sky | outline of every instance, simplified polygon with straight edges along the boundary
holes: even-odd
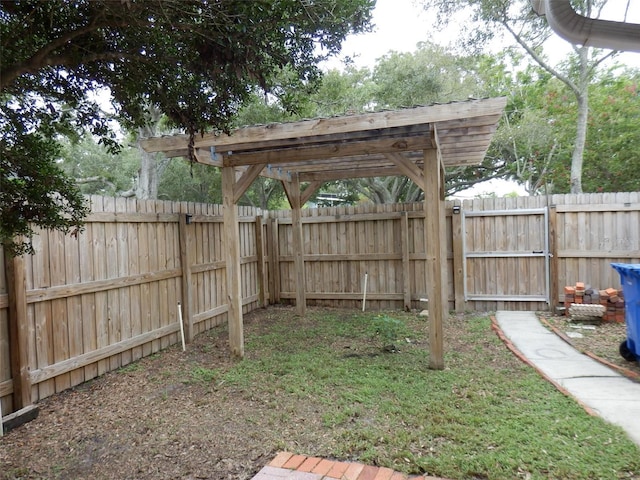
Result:
[[[356,66],[373,68],[378,59],[391,51],[404,52],[414,52],[420,41],[427,41],[446,46],[455,39],[456,26],[451,26],[445,32],[434,29],[428,13],[421,8],[415,0],[377,0],[373,15],[374,30],[370,33],[349,36],[343,44],[342,56],[352,58]],[[490,180],[456,195],[457,198],[473,198],[479,195],[492,194],[503,196],[514,192],[520,195],[526,195],[525,189],[516,183],[502,180]],[[611,8],[600,17],[611,20],[622,21],[628,0],[609,0],[608,4]],[[640,0],[631,0],[628,4],[627,21],[640,24]],[[616,60],[621,63],[640,68],[640,53],[622,53]],[[560,58],[570,51],[570,44],[557,36],[552,50],[558,53]],[[341,69],[343,63],[339,57],[324,63],[323,69]]]
[[[377,0],[376,7],[373,14],[373,22],[376,26],[373,32],[349,37],[343,44],[342,52],[344,56],[348,56],[354,59],[356,66],[373,68],[377,59],[385,55],[390,51],[409,52],[415,51],[419,42],[428,40],[436,43],[447,44],[449,40],[447,33],[439,33],[430,28],[427,14],[411,0]],[[490,180],[455,195],[456,198],[474,198],[479,195],[495,193],[500,196],[515,192],[520,195],[526,195],[525,189],[515,183],[502,180]],[[340,69],[342,64],[340,60],[336,59],[327,63],[324,68],[328,69],[332,68]]]
[[[349,36],[343,44],[343,55],[353,57],[358,67],[373,67],[378,59],[393,50],[400,52],[411,52],[415,50],[418,42],[429,41],[445,46],[454,41],[457,29],[454,24],[442,32],[433,28],[432,15],[424,11],[416,0],[377,0],[373,15],[374,30],[370,33]],[[628,1],[627,21],[640,24],[640,0],[608,0],[609,10],[603,13],[602,18],[613,20],[622,21],[625,9]],[[620,62],[640,68],[640,53],[623,53],[618,58]],[[568,42],[557,36],[552,50],[560,55],[566,54],[571,48]],[[336,58],[326,64],[324,68],[341,68],[341,61]]]

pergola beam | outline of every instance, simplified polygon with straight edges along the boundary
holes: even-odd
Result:
[[[274,165],[290,162],[296,162],[315,161],[345,157],[356,155],[372,155],[391,152],[402,152],[420,150],[430,146],[430,141],[427,135],[400,138],[392,138],[373,139],[350,142],[305,146],[248,152],[241,152],[225,155],[229,165],[247,165],[268,163]]]

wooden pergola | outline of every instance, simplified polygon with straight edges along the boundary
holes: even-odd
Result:
[[[297,280],[296,307],[299,314],[304,315],[306,307],[302,225],[300,209],[323,183],[340,179],[405,175],[424,191],[425,235],[427,263],[427,294],[429,301],[429,321],[430,369],[444,369],[442,325],[447,309],[446,255],[443,239],[445,234],[444,191],[445,167],[477,165],[482,162],[506,104],[506,98],[501,97],[388,111],[239,128],[228,134],[211,133],[196,137],[193,147],[196,160],[200,163],[221,168],[226,246],[229,337],[232,354],[241,359],[244,355],[244,345],[238,221],[236,203],[256,178],[262,176],[282,181],[292,209],[294,262]],[[147,152],[162,152],[169,157],[188,157],[189,136],[183,135],[143,139],[142,146]]]

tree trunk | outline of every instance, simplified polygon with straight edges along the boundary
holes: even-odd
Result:
[[[588,110],[588,96],[585,89],[583,94],[577,96],[577,102],[578,106],[577,119],[576,138],[574,148],[572,154],[570,183],[571,181],[571,188],[570,192],[573,194],[578,194],[583,192],[582,187],[582,181],[583,159],[587,132]]]
[[[578,51],[579,59],[579,82],[578,89],[575,93],[577,102],[577,114],[576,135],[574,147],[572,154],[570,184],[570,193],[575,194],[582,193],[582,177],[584,152],[588,127],[588,123],[589,103],[588,99],[589,91],[589,81],[591,76],[589,73],[590,68],[588,54],[588,48],[582,47]]]
[[[158,191],[159,179],[167,166],[169,161],[163,154],[146,152],[140,145],[140,139],[156,136],[162,115],[161,111],[157,108],[149,105],[147,109],[149,118],[147,125],[138,129],[137,147],[140,153],[140,166],[137,179],[135,186],[135,196],[140,199],[156,199],[158,195]]]
[[[138,172],[138,176],[136,184],[136,197],[140,199],[156,199],[158,193],[159,171],[157,159],[155,153],[150,153],[139,147],[140,157],[140,167]]]

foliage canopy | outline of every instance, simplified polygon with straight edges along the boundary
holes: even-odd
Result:
[[[117,148],[115,135],[109,124],[109,116],[102,111],[94,93],[101,87],[108,88],[113,98],[116,115],[129,129],[145,125],[149,104],[167,114],[170,124],[193,134],[211,129],[226,130],[233,115],[256,84],[269,91],[275,71],[288,66],[300,80],[311,81],[320,75],[316,64],[324,57],[339,51],[341,43],[348,33],[362,31],[368,27],[373,0],[327,0],[320,2],[301,0],[268,1],[142,0],[15,1],[1,0],[0,5],[0,31],[2,54],[0,81],[2,148],[2,192],[20,182],[43,184],[37,191],[48,205],[39,208],[29,189],[22,198],[2,193],[1,240],[18,253],[29,249],[28,244],[14,242],[15,234],[33,234],[28,222],[48,228],[79,226],[83,215],[80,194],[56,167],[54,139],[86,128],[113,149]],[[48,168],[32,168],[35,153],[47,153],[39,158]],[[60,183],[44,181],[43,172],[58,179]],[[34,175],[22,178],[26,168]],[[61,214],[58,218],[50,216],[52,211]]]

